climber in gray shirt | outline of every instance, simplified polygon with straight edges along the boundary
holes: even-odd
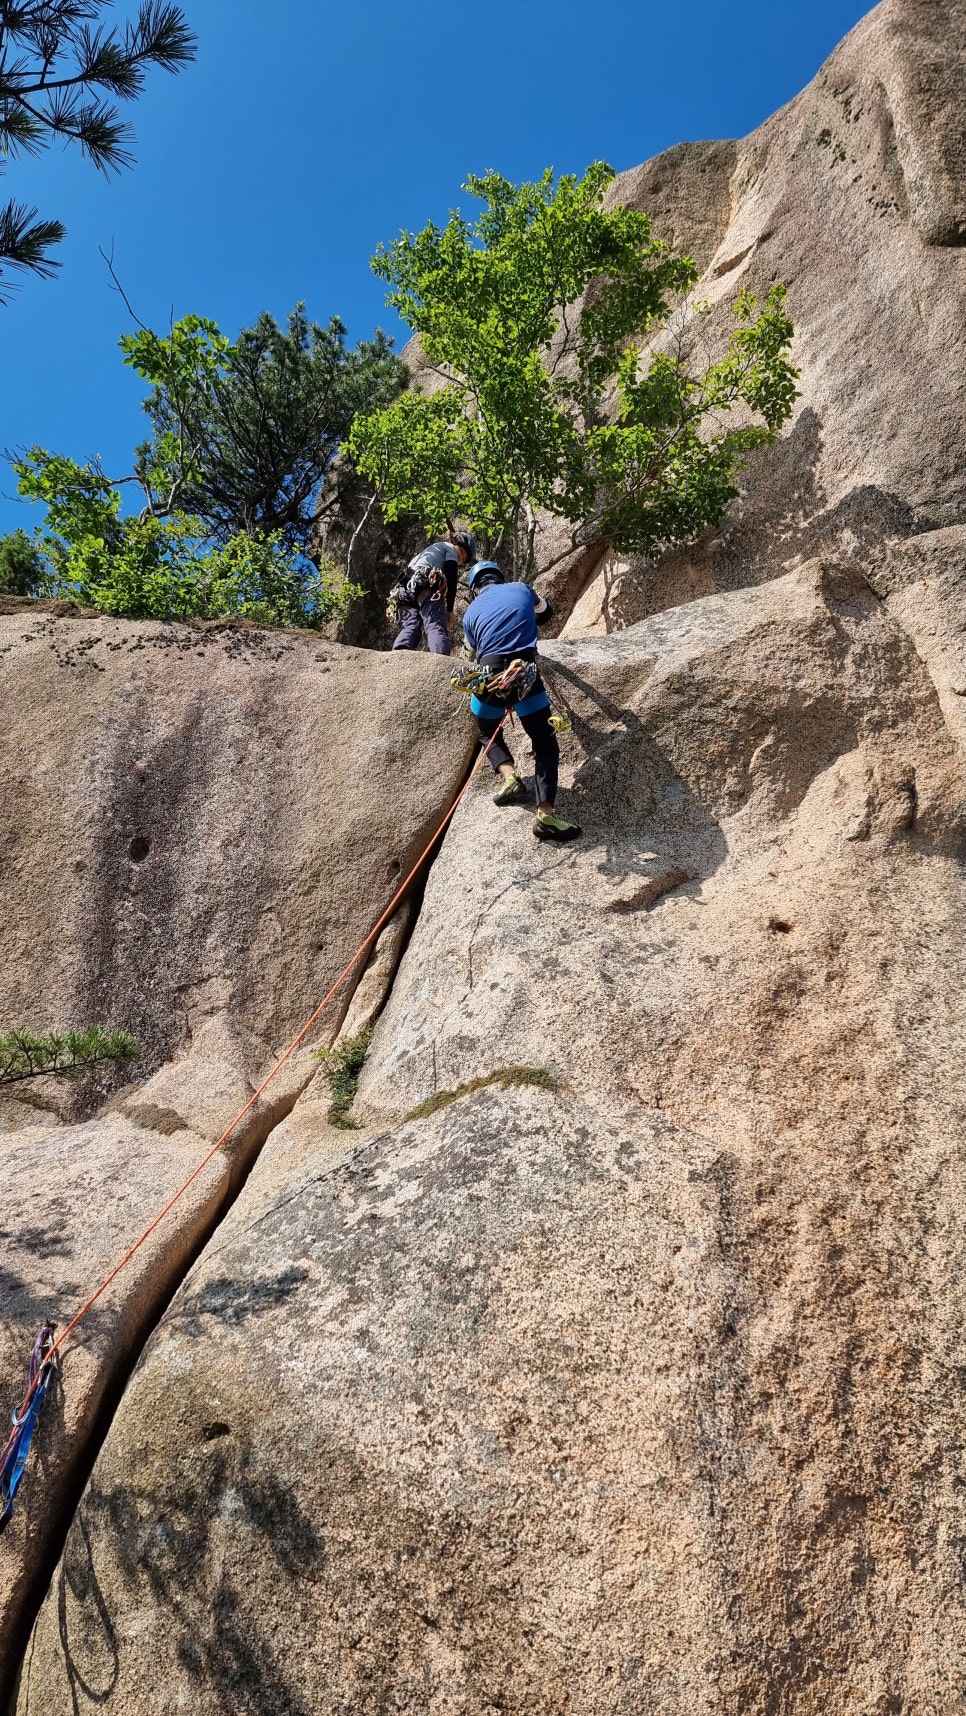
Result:
[[[412,559],[393,592],[399,629],[392,649],[418,650],[424,634],[431,653],[450,655],[449,627],[454,606],[459,570],[476,559],[476,545],[471,535],[451,531],[447,538],[433,543]]]

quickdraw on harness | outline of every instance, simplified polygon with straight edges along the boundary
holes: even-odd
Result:
[[[538,677],[539,669],[536,662],[513,658],[505,669],[486,668],[485,664],[469,664],[455,668],[451,674],[450,683],[453,689],[466,696],[476,695],[485,701],[509,708],[528,697]]]
[[[401,608],[420,605],[425,601],[444,596],[447,590],[446,574],[443,568],[430,565],[417,565],[408,567],[409,577],[401,578],[390,594],[387,612],[388,620],[398,622]]]
[[[12,1414],[13,1429],[0,1457],[0,1535],[4,1531],[12,1515],[14,1499],[23,1473],[44,1400],[55,1366],[55,1359],[48,1356],[53,1343],[55,1325],[45,1321],[38,1334],[31,1354],[27,1402],[21,1410]]]
[[[543,675],[544,683],[555,712],[549,719],[549,724],[556,733],[561,734],[572,730],[572,719],[559,693],[555,688],[551,678],[544,667]]]

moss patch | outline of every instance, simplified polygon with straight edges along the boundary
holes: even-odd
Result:
[[[416,1106],[403,1117],[402,1124],[429,1116],[470,1094],[489,1086],[498,1085],[504,1088],[515,1086],[531,1086],[553,1092],[559,1091],[562,1087],[558,1078],[546,1068],[523,1066],[511,1066],[463,1083],[453,1089],[439,1091]]]

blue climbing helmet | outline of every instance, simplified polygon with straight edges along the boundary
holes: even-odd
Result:
[[[467,579],[469,590],[475,593],[491,584],[501,584],[505,582],[504,576],[498,565],[492,561],[477,561],[470,570]]]

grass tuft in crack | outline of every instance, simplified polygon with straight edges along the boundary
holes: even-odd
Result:
[[[318,1057],[326,1063],[326,1075],[330,1084],[331,1102],[327,1117],[330,1125],[338,1129],[358,1129],[358,1122],[351,1116],[351,1109],[357,1093],[360,1076],[375,1027],[373,1023],[355,1036],[340,1040],[330,1048],[321,1050]]]

